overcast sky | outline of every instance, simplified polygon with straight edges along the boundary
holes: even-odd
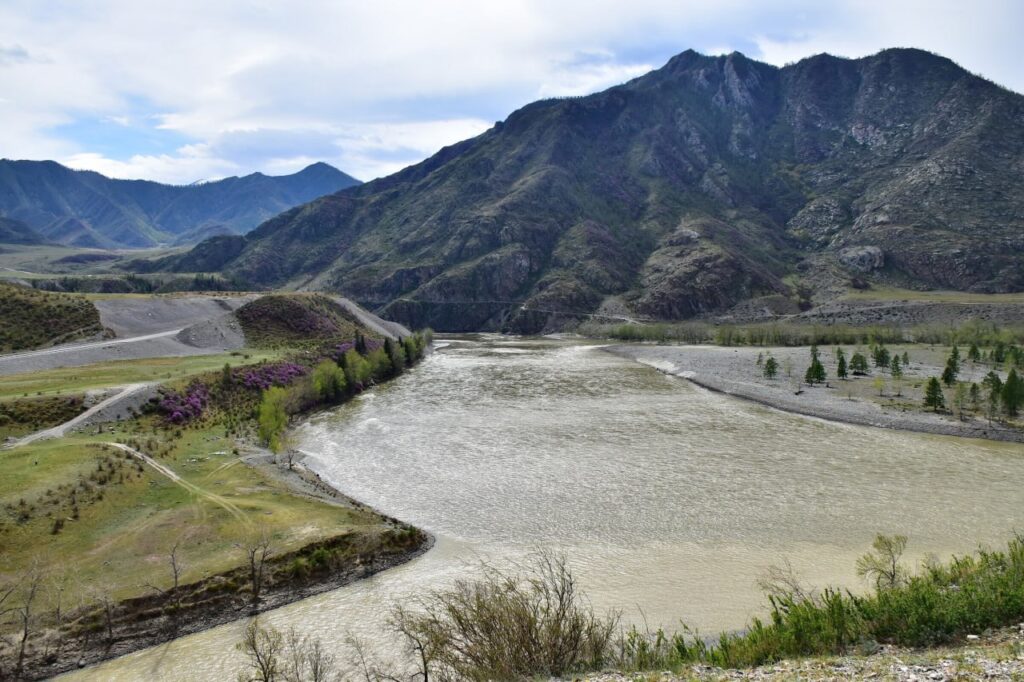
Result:
[[[322,159],[365,181],[428,157],[442,146],[477,134],[518,107],[541,97],[591,93],[651,70],[687,48],[713,54],[734,51],[778,65],[822,52],[857,58],[891,46],[920,47],[948,56],[968,69],[1022,93],[1024,89],[1024,1],[726,0],[465,0],[306,0],[241,2],[117,0],[0,0],[0,157],[54,160],[114,176],[182,183],[259,171],[283,175]]]

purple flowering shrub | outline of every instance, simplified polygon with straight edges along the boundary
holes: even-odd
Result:
[[[202,416],[210,401],[209,390],[205,384],[196,381],[190,384],[183,393],[168,389],[164,390],[163,397],[158,404],[158,409],[168,422],[178,425],[186,424]]]
[[[247,388],[263,391],[273,386],[286,386],[292,383],[296,379],[307,374],[309,370],[302,365],[291,362],[280,362],[260,365],[255,367],[240,368],[234,371],[234,380]]]

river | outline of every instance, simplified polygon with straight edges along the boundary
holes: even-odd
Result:
[[[389,605],[467,574],[482,557],[501,565],[517,561],[540,547],[564,552],[596,610],[619,609],[627,622],[676,627],[680,620],[704,632],[739,628],[765,605],[755,582],[767,566],[787,560],[808,583],[861,587],[853,566],[877,532],[908,534],[910,560],[973,550],[980,544],[999,545],[1024,524],[1024,451],[1021,446],[850,426],[791,415],[709,392],[581,342],[485,336],[449,339],[414,371],[302,426],[297,433],[310,466],[343,492],[435,534],[437,546],[419,559],[365,581],[266,613],[262,621],[316,636],[335,649],[350,632],[377,641]],[[232,680],[241,660],[233,648],[244,624],[233,623],[67,675],[74,680]]]

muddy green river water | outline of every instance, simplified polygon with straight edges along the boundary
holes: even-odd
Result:
[[[437,545],[422,557],[371,579],[264,614],[262,622],[315,635],[334,648],[351,632],[386,647],[380,628],[391,604],[464,575],[483,557],[499,564],[516,561],[539,547],[564,551],[595,609],[619,609],[626,621],[673,627],[681,620],[705,632],[738,628],[765,606],[755,582],[766,567],[787,559],[808,583],[860,587],[853,564],[878,532],[908,534],[913,563],[930,551],[941,556],[1005,542],[1013,530],[1024,528],[1024,448],[1018,445],[938,437],[837,424],[784,413],[709,392],[584,343],[557,340],[477,337],[442,340],[437,351],[411,373],[299,428],[298,436],[309,465],[343,492],[435,534]],[[65,676],[75,680],[233,680],[241,660],[233,648],[245,623],[233,623]]]

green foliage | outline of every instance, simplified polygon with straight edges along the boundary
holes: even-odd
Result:
[[[898,380],[902,378],[903,374],[903,369],[898,355],[893,355],[890,364],[890,370],[892,378]]]
[[[406,363],[406,354],[404,346],[401,342],[397,343],[386,337],[383,349],[385,354],[388,358],[392,373],[397,375],[404,370]]]
[[[316,399],[322,402],[330,403],[341,399],[347,387],[347,381],[343,370],[334,362],[330,360],[324,360],[315,367],[311,376],[312,383]]]
[[[347,384],[354,389],[360,389],[366,386],[373,374],[373,369],[369,362],[357,351],[353,349],[345,353],[343,366]]]
[[[778,363],[774,357],[768,355],[768,357],[764,364],[763,371],[763,376],[768,379],[773,379],[777,376],[778,370]]]
[[[1001,388],[1000,397],[1003,408],[1007,416],[1014,417],[1018,414],[1022,401],[1024,401],[1024,382],[1018,375],[1015,369],[1010,369],[1006,379]]]
[[[958,346],[954,345],[948,358],[942,376],[942,381],[947,386],[951,386],[956,382],[960,369]]]
[[[908,541],[907,536],[899,535],[891,536],[877,535],[873,543],[874,552],[868,553],[860,557],[856,563],[857,576],[869,579],[879,591],[898,587],[906,581],[906,572],[900,562]]]
[[[936,413],[941,408],[945,408],[945,401],[942,386],[937,378],[931,376],[927,382],[925,391],[924,404],[925,407],[931,407]]]
[[[887,368],[890,363],[890,354],[887,348],[883,345],[880,344],[875,346],[871,350],[872,358],[876,367]]]
[[[826,371],[820,360],[818,350],[816,345],[811,345],[811,363],[805,373],[805,383],[812,385],[825,382],[826,378]]]
[[[258,409],[258,431],[261,441],[265,444],[275,453],[280,452],[282,448],[281,440],[288,423],[288,413],[287,406],[289,398],[288,391],[280,387],[272,387],[263,392],[262,399]]]
[[[908,647],[921,647],[946,643],[966,634],[1017,623],[1024,617],[1024,536],[1017,535],[1002,552],[980,551],[977,556],[955,557],[947,564],[931,563],[914,576],[899,562],[907,538],[878,536],[873,544],[874,551],[858,560],[858,570],[876,586],[873,593],[862,597],[827,588],[820,594],[792,587],[768,595],[771,609],[767,622],[754,618],[743,633],[721,635],[718,640],[709,643],[685,630],[677,634],[628,632],[619,643],[614,663],[625,670],[678,670],[695,662],[725,668],[741,668],[768,664],[787,658],[844,654],[863,641],[874,641]]]
[[[850,371],[856,376],[862,376],[868,374],[869,371],[867,359],[861,352],[855,352],[851,357],[849,365]]]

